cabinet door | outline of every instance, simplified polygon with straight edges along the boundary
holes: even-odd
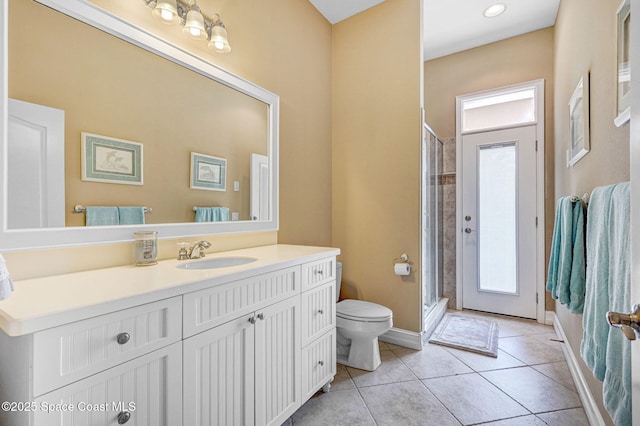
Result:
[[[184,425],[194,426],[233,425],[254,425],[254,349],[255,327],[252,323],[256,319],[252,313],[184,340],[183,344],[184,350]]]
[[[256,312],[256,377],[255,388],[256,396],[255,407],[256,425],[282,424],[301,404],[300,356],[301,346],[300,317],[300,296],[296,296]]]
[[[139,426],[173,426],[182,424],[182,344],[179,342],[138,358],[44,395],[35,400],[34,424],[38,426],[56,425],[73,426],[116,426],[120,424],[129,424]]]

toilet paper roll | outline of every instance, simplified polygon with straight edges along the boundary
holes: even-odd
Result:
[[[403,276],[410,275],[411,269],[411,265],[408,263],[395,263],[394,266],[394,271],[396,275]]]

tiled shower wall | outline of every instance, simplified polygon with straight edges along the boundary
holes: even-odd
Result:
[[[443,256],[443,297],[449,298],[448,305],[449,309],[456,309],[456,141],[455,137],[443,139],[443,165],[442,182],[443,221],[442,228],[443,248],[442,252]]]

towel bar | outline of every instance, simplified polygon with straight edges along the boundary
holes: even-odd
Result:
[[[198,208],[212,208],[210,207],[203,207],[195,206],[192,208],[193,212],[196,212]],[[212,207],[215,208],[223,208],[221,207]]]
[[[585,193],[581,198],[574,196],[571,197],[571,202],[575,202],[579,200],[580,200],[586,205],[588,205],[590,196],[589,193]]]
[[[86,211],[86,207],[83,206],[78,204],[74,206],[73,211],[75,213],[83,213]],[[152,208],[148,207],[144,207],[144,212],[145,214],[150,213],[152,212]]]

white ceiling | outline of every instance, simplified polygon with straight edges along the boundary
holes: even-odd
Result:
[[[424,59],[429,60],[554,25],[560,0],[424,0]],[[338,22],[383,2],[385,0],[308,0],[333,24]],[[505,3],[507,7],[503,14],[494,18],[485,18],[482,13],[489,6],[497,2]]]

